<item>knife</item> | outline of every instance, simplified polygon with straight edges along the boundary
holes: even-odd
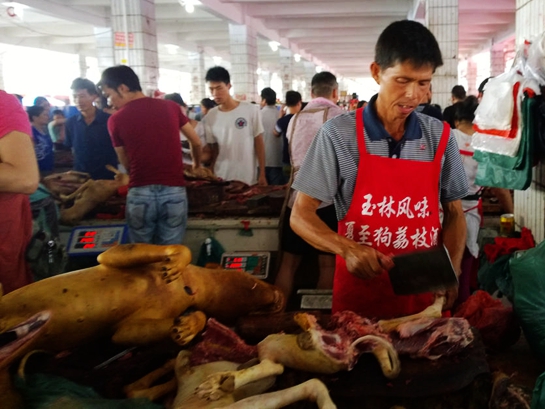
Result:
[[[459,284],[459,283],[446,248],[442,245],[430,250],[419,251],[395,256],[392,259],[395,266],[389,271],[389,275],[393,290],[396,295],[406,295],[445,290]]]

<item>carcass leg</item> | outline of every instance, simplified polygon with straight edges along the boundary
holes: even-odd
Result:
[[[232,393],[237,389],[249,383],[259,380],[263,378],[282,374],[284,369],[283,365],[275,363],[266,358],[257,365],[244,369],[238,371],[222,372],[214,374],[208,377],[206,381],[199,386],[196,391],[199,398],[206,398],[212,400],[217,400],[226,395]]]
[[[356,348],[358,344],[369,344],[374,345],[371,350],[377,359],[381,367],[381,369],[385,377],[392,379],[396,378],[399,374],[400,370],[400,363],[398,355],[392,344],[383,338],[372,335],[366,335],[354,341],[350,348],[352,349]]]
[[[174,321],[174,323],[171,329],[171,338],[179,345],[183,346],[189,343],[197,335],[205,329],[207,319],[205,314],[200,311],[195,311],[191,313],[177,317]]]
[[[255,396],[247,398],[225,407],[225,409],[274,409],[281,408],[296,402],[303,400],[315,401],[319,409],[336,409],[336,406],[331,399],[328,391],[325,385],[317,379],[312,379],[301,384],[284,390]]]
[[[403,317],[393,319],[389,320],[380,320],[378,323],[381,329],[386,332],[390,332],[395,330],[400,324],[416,320],[422,318],[440,318],[442,315],[442,309],[444,304],[446,300],[444,296],[436,298],[434,303],[419,313]]]
[[[169,373],[174,371],[175,363],[176,359],[171,359],[165,363],[162,367],[155,370],[135,382],[124,387],[124,391],[128,398],[146,398],[153,401],[163,396],[168,393],[176,390],[177,385],[177,381],[174,377],[166,383],[158,385],[152,387],[151,385],[160,378]]]

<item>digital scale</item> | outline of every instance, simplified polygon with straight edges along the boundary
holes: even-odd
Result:
[[[222,253],[221,265],[224,269],[239,270],[247,272],[257,278],[264,279],[268,277],[270,260],[270,252],[236,252],[232,253]]]
[[[67,245],[67,252],[69,256],[95,256],[100,254],[110,248],[128,242],[128,230],[126,225],[104,225],[102,226],[79,226],[74,228],[71,233]]]

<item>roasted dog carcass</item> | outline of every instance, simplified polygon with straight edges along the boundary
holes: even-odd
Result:
[[[99,265],[94,267],[52,277],[36,282],[5,295],[0,300],[0,333],[42,311],[49,311],[52,316],[46,328],[34,345],[38,348],[58,351],[74,347],[100,336],[110,336],[114,343],[129,345],[143,345],[170,337],[183,346],[204,328],[207,314],[225,322],[253,313],[272,313],[281,311],[285,301],[278,289],[243,272],[217,269],[206,269],[187,264],[191,259],[190,249],[181,245],[159,246],[147,244],[128,244],[114,247],[98,256]],[[192,312],[182,316],[190,307]]]

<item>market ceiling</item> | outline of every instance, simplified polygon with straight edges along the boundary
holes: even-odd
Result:
[[[211,57],[221,57],[223,61],[230,61],[228,22],[245,23],[255,28],[258,34],[258,56],[260,69],[274,71],[279,70],[279,52],[270,48],[269,41],[276,41],[283,47],[301,55],[301,62],[295,64],[295,74],[303,74],[305,59],[346,78],[369,77],[369,66],[372,60],[374,43],[382,29],[392,21],[406,18],[425,19],[425,2],[421,0],[203,0],[155,0],[159,59],[161,67],[191,72],[192,60],[200,50],[204,50],[208,66],[214,65]],[[111,0],[19,0],[25,6],[18,17],[9,17],[6,3],[2,3],[0,23],[0,42],[80,54],[88,56],[96,56],[94,32],[110,26]],[[459,0],[459,58],[469,57],[506,40],[513,41],[515,30],[515,0]],[[182,4],[187,1],[196,2],[194,13],[188,13]]]

